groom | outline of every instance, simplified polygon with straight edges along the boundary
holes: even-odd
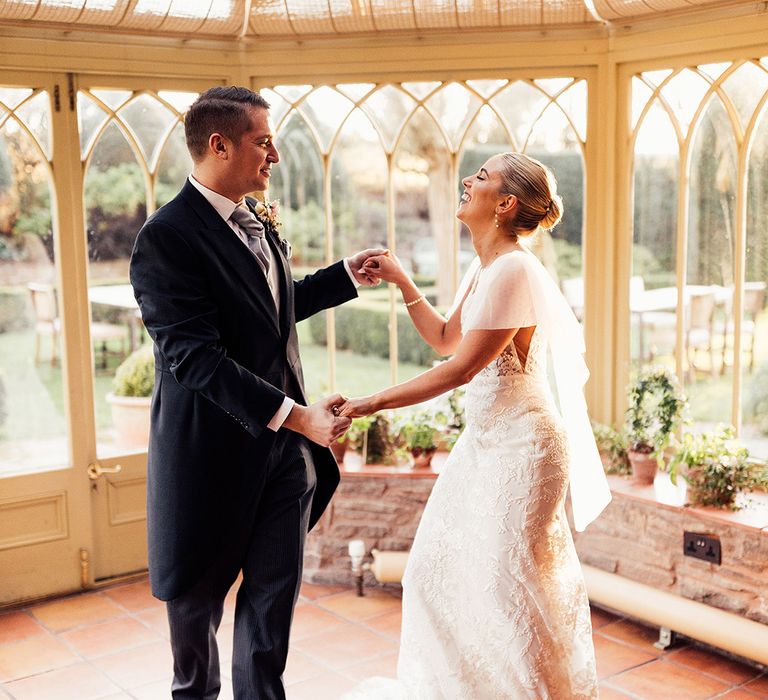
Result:
[[[145,325],[154,341],[156,372],[148,462],[148,523],[150,579],[154,596],[166,601],[174,663],[173,698],[188,700],[217,698],[220,687],[219,662],[215,634],[222,617],[224,598],[242,570],[243,578],[236,600],[232,680],[235,698],[242,700],[285,698],[282,679],[288,648],[289,628],[300,585],[305,534],[319,519],[339,481],[338,468],[327,446],[348,429],[350,420],[333,415],[333,408],[344,400],[337,395],[306,407],[295,322],[356,297],[356,285],[379,283],[362,272],[364,261],[381,250],[364,251],[295,282],[286,258],[289,248],[263,213],[246,193],[267,190],[272,167],[279,162],[267,103],[259,94],[239,87],[215,87],[201,94],[184,119],[186,140],[195,167],[180,193],[149,218],[137,236],[129,273]]]

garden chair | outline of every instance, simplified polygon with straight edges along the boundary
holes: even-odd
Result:
[[[50,361],[52,366],[57,365],[57,346],[60,333],[60,320],[58,316],[57,303],[54,287],[50,284],[36,283],[28,283],[28,287],[31,297],[31,302],[35,317],[35,365],[40,364],[41,337],[46,336],[51,336],[51,350]]]
[[[695,372],[698,368],[695,361],[698,350],[709,354],[709,370],[711,375],[715,377],[714,352],[713,342],[714,334],[714,319],[717,300],[715,290],[695,293],[690,295],[686,309],[685,346],[690,381],[695,380]]]
[[[41,337],[47,335],[51,336],[51,352],[50,361],[52,366],[57,365],[57,347],[60,334],[60,319],[58,313],[58,305],[55,287],[50,284],[32,282],[28,284],[35,316],[35,365],[40,364]],[[107,359],[110,354],[115,354],[122,358],[126,356],[128,344],[128,328],[122,325],[100,322],[91,322],[90,328],[91,338],[96,347],[96,365],[101,369],[107,369]],[[111,351],[109,347],[109,342],[120,342],[120,352]]]
[[[742,342],[742,349],[749,353],[749,363],[748,368],[750,375],[754,370],[754,363],[755,355],[754,351],[757,321],[758,316],[765,306],[766,298],[766,282],[761,281],[745,282],[743,302],[743,317],[741,326]],[[733,337],[735,326],[731,316],[731,311],[729,307],[726,315],[727,320],[723,323],[722,332],[721,374],[725,374],[726,366],[726,354],[728,346],[728,339]]]

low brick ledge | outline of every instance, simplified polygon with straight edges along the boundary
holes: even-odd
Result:
[[[639,486],[626,478],[609,476],[613,499],[601,516],[582,533],[573,533],[580,561],[600,569],[741,615],[768,625],[768,494],[759,493],[748,495],[749,507],[737,511],[675,505],[682,498],[660,477],[655,486]],[[304,578],[307,582],[349,585],[352,581],[347,545],[351,539],[363,539],[367,549],[409,551],[425,504],[448,453],[435,454],[433,468],[414,470],[408,466],[363,465],[359,455],[350,452],[345,457],[339,489],[325,515],[309,535],[306,545]],[[684,530],[711,533],[720,537],[723,563],[719,566],[683,555],[683,534]],[[370,573],[365,574],[366,585],[378,585]]]
[[[582,533],[573,533],[581,562],[612,573],[767,624],[768,620],[768,495],[762,492],[745,496],[749,506],[738,511],[676,505],[669,501],[670,491],[662,475],[653,486],[639,486],[626,478],[611,476],[609,480],[614,498],[601,516]],[[723,562],[719,566],[683,555],[683,531],[710,533],[720,538]]]

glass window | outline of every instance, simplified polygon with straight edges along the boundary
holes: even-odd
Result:
[[[146,418],[133,428],[131,419],[123,416],[123,401],[116,397],[115,373],[122,360],[149,342],[129,280],[129,262],[135,239],[148,214],[175,196],[191,171],[192,163],[185,145],[182,112],[196,97],[193,93],[164,91],[162,96],[147,92],[133,94],[123,90],[100,89],[80,92],[78,99],[82,157],[86,165],[84,185],[89,264],[89,297],[91,308],[91,338],[93,343],[95,410],[99,454],[104,455],[147,449]]]
[[[722,351],[718,354],[718,335],[715,331],[718,324],[730,324],[734,289],[734,268],[736,213],[737,145],[732,126],[722,102],[714,95],[706,103],[691,146],[689,186],[686,275],[684,290],[684,383],[691,402],[692,419],[703,427],[710,428],[720,422],[730,423],[732,419],[732,380],[724,375],[722,363],[724,359]]]
[[[586,129],[586,80],[558,77],[538,81],[496,79],[455,82],[360,83],[318,87],[304,85],[267,87],[261,92],[275,107],[281,161],[272,178],[270,196],[282,199],[286,235],[294,240],[294,269],[314,269],[324,264],[329,234],[332,238],[331,256],[334,260],[369,245],[391,245],[430,299],[440,308],[450,307],[458,281],[474,255],[467,230],[455,220],[461,178],[476,170],[490,155],[511,150],[526,151],[554,169],[566,206],[566,216],[551,236],[543,233],[531,244],[556,278],[581,277],[584,180],[583,152]],[[333,388],[329,375],[305,371],[308,393],[314,398],[334,388],[352,394],[376,390],[391,382],[391,377],[408,378],[437,358],[415,332],[397,293],[382,287],[361,290],[359,299],[299,326],[305,367],[335,367]],[[397,354],[390,345],[393,319],[397,325]],[[328,358],[329,332],[336,335]],[[330,209],[331,229],[325,224]]]
[[[675,358],[677,289],[676,275],[677,223],[677,192],[679,176],[679,155],[678,142],[671,118],[659,100],[655,100],[647,111],[636,135],[634,149],[633,218],[632,274],[630,284],[631,334],[632,359],[635,368],[658,363],[675,370]]]
[[[386,203],[387,161],[378,133],[365,113],[358,109],[348,118],[341,131],[331,159],[331,193],[333,221],[334,260],[369,247],[387,247],[387,207]],[[391,384],[390,339],[390,304],[389,293],[385,285],[373,288],[359,287],[359,297],[335,310],[336,351],[335,356],[336,388],[345,395],[359,395],[373,392]]]
[[[51,165],[48,159],[49,137],[49,95],[43,90],[0,87],[0,477],[44,469],[65,467],[69,462],[63,395],[61,323],[51,205]]]
[[[768,347],[762,342],[768,335],[765,288],[768,283],[768,241],[766,237],[768,150],[766,111],[762,99],[768,84],[768,72],[762,61],[706,64],[693,68],[647,72],[633,78],[632,109],[634,131],[634,249],[630,299],[632,308],[632,359],[635,364],[654,362],[683,367],[683,380],[696,430],[739,420],[733,405],[741,406],[741,425],[736,426],[756,457],[768,457],[768,396],[762,386],[768,386]],[[733,371],[736,340],[741,345],[741,383],[736,383]],[[741,338],[735,338],[734,306],[737,299],[742,300]],[[685,164],[687,190],[683,198],[677,194],[679,163]],[[737,277],[737,253],[744,249],[744,285]],[[747,201],[737,202],[738,182],[746,175]],[[676,250],[685,249],[682,280],[678,278]],[[682,317],[677,317],[678,288],[683,290]],[[678,334],[684,339],[681,348],[676,347]],[[677,224],[683,217],[685,231]]]
[[[768,112],[764,110],[754,133],[748,169],[748,180],[745,283],[743,295],[743,317],[741,330],[742,364],[742,384],[743,436],[753,456],[768,460]],[[733,343],[733,324],[725,326],[723,344],[730,347]]]

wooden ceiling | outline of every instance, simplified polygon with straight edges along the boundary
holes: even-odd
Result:
[[[472,30],[502,30],[556,28],[594,28],[671,15],[695,14],[707,10],[732,7],[755,11],[754,0],[538,0],[0,0],[0,25],[80,29],[99,31],[118,30],[139,35],[179,35],[216,38],[253,37],[263,39],[278,39],[441,32]]]

